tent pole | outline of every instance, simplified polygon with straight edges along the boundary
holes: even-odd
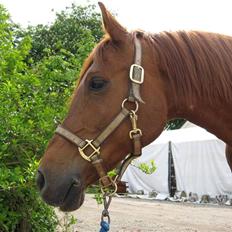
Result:
[[[168,185],[170,197],[174,197],[177,187],[176,189],[176,179],[174,163],[172,151],[172,144],[170,140],[168,143]]]

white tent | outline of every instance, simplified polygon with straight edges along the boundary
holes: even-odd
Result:
[[[129,192],[135,193],[139,190],[143,190],[145,194],[154,191],[161,193],[168,194],[168,144],[170,140],[172,144],[172,152],[176,176],[177,191],[184,191],[188,194],[191,192],[196,193],[200,196],[207,194],[214,198],[217,195],[227,195],[232,196],[232,174],[225,158],[225,144],[216,137],[200,127],[191,127],[189,128],[169,131],[165,131],[153,142],[144,148],[142,156],[135,161],[139,163],[143,162],[147,163],[151,160],[154,160],[157,167],[157,169],[153,174],[149,175],[144,173],[137,168],[131,165],[128,168],[123,177],[124,181],[128,182]]]

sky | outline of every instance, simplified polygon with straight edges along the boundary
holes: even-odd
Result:
[[[151,32],[169,31],[182,30],[199,30],[215,32],[232,35],[232,0],[102,0],[102,1],[110,11],[116,13],[118,21],[129,30],[142,29]],[[73,3],[85,5],[89,2],[92,3],[97,4],[98,0],[92,0],[88,1],[84,0],[0,0],[0,3],[4,5],[8,10],[14,22],[18,23],[25,27],[28,25],[45,24],[53,21],[55,17],[55,12],[63,10]]]

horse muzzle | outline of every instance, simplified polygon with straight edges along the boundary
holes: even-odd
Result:
[[[84,198],[84,185],[82,179],[77,174],[58,176],[53,173],[44,171],[40,168],[37,173],[36,181],[38,187],[40,191],[41,196],[46,203],[53,206],[58,207],[63,211],[72,211],[77,209],[83,204]]]

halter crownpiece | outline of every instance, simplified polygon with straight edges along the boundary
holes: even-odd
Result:
[[[143,83],[144,79],[144,70],[142,66],[141,67],[142,53],[142,48],[140,40],[135,36],[134,44],[135,46],[135,55],[134,64],[131,65],[130,70],[129,76],[131,81],[131,84],[129,92],[129,98],[128,96],[129,101],[133,102],[138,101],[142,103],[144,103],[140,95],[140,85]]]
[[[82,158],[91,163],[95,168],[99,176],[99,181],[103,194],[108,195],[108,196],[113,194],[117,191],[117,187],[116,180],[119,180],[130,163],[133,159],[141,155],[141,148],[142,150],[141,141],[142,132],[137,126],[137,117],[136,113],[139,107],[139,102],[143,102],[140,96],[140,86],[144,80],[144,70],[141,65],[142,53],[142,48],[140,40],[135,36],[134,42],[135,46],[135,53],[134,64],[131,65],[130,70],[129,77],[130,81],[129,96],[122,103],[121,111],[118,114],[112,121],[96,138],[92,140],[86,139],[84,140],[79,137],[61,126],[61,125],[58,126],[55,132],[72,143],[77,146],[80,154]],[[120,170],[117,176],[114,180],[108,176],[101,157],[100,148],[101,145],[118,126],[128,117],[130,118],[132,129],[129,133],[129,137],[133,143],[133,152],[124,160]],[[125,107],[126,102],[131,102],[136,107],[132,110]],[[113,187],[113,191],[109,192],[109,187]]]

